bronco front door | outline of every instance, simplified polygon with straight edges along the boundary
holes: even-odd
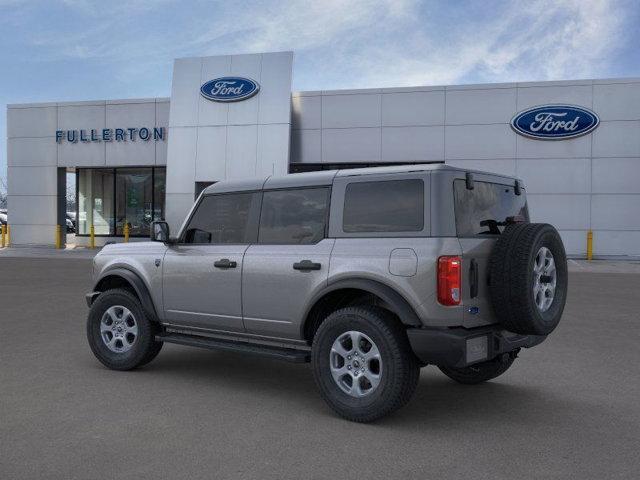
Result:
[[[203,196],[190,219],[178,244],[170,247],[164,257],[163,280],[164,320],[169,324],[207,330],[244,331],[242,312],[241,283],[244,255],[250,243],[255,242],[260,195],[252,192],[241,192],[209,195]]]

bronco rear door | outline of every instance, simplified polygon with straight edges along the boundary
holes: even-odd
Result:
[[[529,217],[524,188],[515,188],[515,179],[479,174],[474,174],[474,178],[456,178],[453,182],[453,191],[456,231],[463,252],[462,275],[462,303],[464,307],[464,316],[463,323],[467,328],[496,322],[490,301],[488,268],[492,251],[497,239],[505,227],[509,217],[520,217],[524,221],[529,221]]]

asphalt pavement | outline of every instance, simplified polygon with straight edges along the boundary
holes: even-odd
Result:
[[[143,369],[126,373],[107,370],[92,356],[85,338],[86,307],[83,295],[90,287],[90,260],[81,257],[15,258],[0,256],[0,479],[8,479],[328,479],[538,479],[636,479],[640,470],[640,280],[639,273],[571,272],[568,304],[560,327],[540,346],[523,352],[506,375],[479,386],[458,386],[432,367],[423,368],[417,392],[409,405],[392,416],[370,425],[352,424],[334,416],[317,394],[310,367],[234,354],[166,345],[156,360]]]

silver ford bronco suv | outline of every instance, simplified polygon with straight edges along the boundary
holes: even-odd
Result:
[[[352,421],[367,422],[382,417],[406,404],[417,386],[420,368],[432,364],[458,383],[475,384],[495,378],[509,369],[521,349],[539,345],[559,324],[567,294],[567,268],[564,244],[552,225],[530,223],[523,181],[510,177],[435,164],[314,172],[250,180],[219,182],[202,191],[175,238],[166,222],[153,222],[150,242],[107,244],[93,260],[94,287],[86,297],[90,310],[87,322],[87,341],[98,360],[111,369],[127,370],[143,366],[156,357],[165,342],[263,356],[295,362],[311,362],[319,393],[336,413]]]

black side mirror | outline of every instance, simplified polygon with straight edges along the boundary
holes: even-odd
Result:
[[[156,241],[166,243],[168,243],[170,239],[170,231],[168,223],[164,221],[154,221],[152,224],[151,232],[150,236],[152,241]]]

